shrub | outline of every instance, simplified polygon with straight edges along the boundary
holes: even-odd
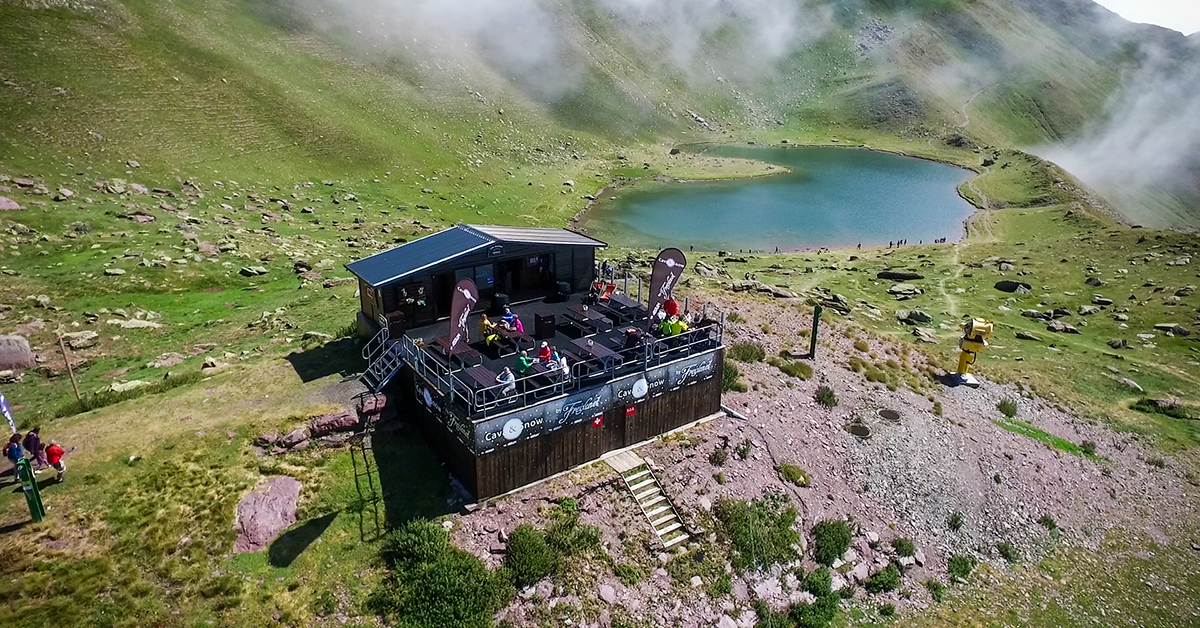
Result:
[[[766,353],[761,344],[743,341],[732,344],[728,351],[729,357],[740,362],[748,363],[764,361]]]
[[[934,402],[933,411],[935,415],[940,417],[943,416],[944,410],[943,412],[943,407],[940,401]]]
[[[599,527],[580,524],[578,510],[563,510],[559,507],[552,515],[553,520],[544,532],[546,542],[555,550],[565,556],[571,556],[593,552],[600,546],[601,532]],[[575,500],[570,500],[573,505]]]
[[[402,582],[404,592],[401,613],[402,625],[417,628],[438,628],[451,625],[473,628],[491,627],[493,615],[510,599],[511,591],[501,575],[488,570],[479,559],[462,550],[450,549],[439,558],[418,568]]]
[[[831,565],[845,554],[851,543],[851,532],[848,523],[843,520],[825,520],[816,524],[813,529],[814,545],[814,559],[819,563],[826,565]]]
[[[1020,559],[1020,555],[1016,548],[1008,541],[1001,541],[996,544],[996,548],[998,552],[1006,561],[1011,563],[1016,562]]]
[[[709,454],[709,462],[714,466],[722,466],[727,462],[728,456],[728,451],[726,447],[717,447]]]
[[[976,565],[975,559],[969,555],[957,554],[950,558],[948,565],[948,570],[951,576],[965,581],[970,575]]]
[[[832,575],[831,570],[827,567],[821,567],[806,575],[801,585],[802,590],[806,591],[818,597],[832,593]]]
[[[943,584],[940,581],[931,579],[925,582],[926,589],[930,592],[931,596],[935,602],[942,602],[944,598],[945,588]]]
[[[964,517],[961,512],[956,511],[948,517],[947,523],[949,530],[957,532],[962,528],[965,522]]]
[[[784,373],[790,376],[798,378],[802,380],[808,380],[813,375],[813,368],[808,364],[801,361],[788,361],[779,363],[777,368]]]
[[[886,618],[895,616],[896,610],[895,605],[891,603],[887,603],[879,606],[879,612],[881,616]]]
[[[864,353],[868,353],[870,351],[870,347],[866,340],[860,339],[854,342],[854,348],[860,352]]]
[[[814,400],[828,408],[835,407],[838,403],[838,399],[836,394],[828,385],[820,385],[814,395]]]
[[[772,329],[770,325],[765,323],[763,324],[762,324],[760,328],[763,334],[769,335],[772,333]]]
[[[1080,443],[1079,448],[1085,455],[1090,456],[1094,456],[1096,451],[1096,442],[1088,440],[1085,440]]]
[[[781,463],[779,467],[779,471],[783,479],[799,487],[806,487],[810,486],[811,482],[810,476],[805,470],[798,466],[787,463]]]
[[[1050,531],[1054,531],[1058,529],[1056,521],[1049,514],[1044,514],[1037,522]]]
[[[894,562],[884,569],[864,581],[863,585],[866,590],[872,593],[879,593],[891,591],[898,589],[900,585],[901,577],[899,569]]]
[[[537,582],[554,571],[558,563],[558,558],[548,543],[545,535],[528,524],[520,524],[509,537],[504,564],[511,572],[518,586],[526,586]]]
[[[1186,420],[1190,418],[1190,416],[1186,409],[1179,405],[1161,404],[1148,398],[1144,398],[1132,403],[1130,408],[1145,413],[1160,414],[1174,418]]]
[[[722,378],[722,390],[725,392],[745,392],[747,389],[744,383],[738,380],[741,374],[735,362],[727,358],[723,359]]]
[[[449,547],[449,535],[441,526],[423,519],[416,519],[406,523],[386,536],[381,546],[381,555],[387,564],[397,571],[406,572],[424,563],[431,562],[446,552]]]
[[[1151,456],[1144,461],[1151,466],[1161,469],[1166,467],[1166,462],[1164,458],[1156,455],[1157,456]]]
[[[1005,416],[1011,419],[1015,417],[1017,413],[1017,405],[1015,401],[1011,399],[1004,399],[997,404],[997,409]]]
[[[732,594],[732,580],[731,575],[727,573],[723,573],[713,581],[713,582],[708,588],[709,597],[715,599],[719,599]]]
[[[725,475],[723,472],[719,472],[713,477],[719,485],[724,485],[727,480]]]
[[[726,319],[729,323],[737,324],[745,322],[745,318],[737,312],[729,313]]]
[[[909,538],[897,538],[892,541],[892,546],[898,556],[905,557],[911,557],[915,555],[915,545]]]
[[[796,558],[795,546],[801,542],[800,535],[792,528],[798,517],[797,511],[788,504],[786,496],[779,494],[769,494],[752,502],[726,498],[719,501],[714,509],[720,532],[731,544],[733,565],[739,569],[755,568],[764,569],[772,565],[791,561]]]
[[[635,586],[639,581],[645,577],[645,573],[638,567],[634,565],[625,563],[615,565],[613,569],[614,573],[626,586]]]
[[[746,460],[753,449],[753,443],[748,439],[746,439],[735,448],[735,456],[742,460]]]

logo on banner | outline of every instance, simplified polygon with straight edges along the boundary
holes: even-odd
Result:
[[[632,391],[633,396],[637,399],[642,399],[649,393],[649,385],[646,379],[644,377],[639,379],[633,384]]]
[[[637,409],[636,405],[630,405],[626,407],[625,414],[626,418],[632,417],[636,415]]]
[[[597,414],[592,418],[591,422],[592,428],[600,428],[604,426],[604,414]]]
[[[524,428],[523,422],[518,418],[513,418],[506,422],[503,427],[502,432],[505,439],[510,441],[515,440],[520,436]]]
[[[457,284],[452,298],[452,302],[449,334],[450,340],[447,349],[447,355],[453,356],[456,348],[460,342],[466,342],[468,338],[468,321],[471,311],[478,301],[478,289],[471,279],[462,279]]]

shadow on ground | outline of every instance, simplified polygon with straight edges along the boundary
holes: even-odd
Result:
[[[335,511],[319,517],[311,519],[296,527],[289,530],[274,540],[269,547],[268,555],[269,561],[272,566],[281,568],[290,566],[298,556],[304,552],[313,542],[323,534],[339,513]]]
[[[430,519],[457,511],[459,501],[450,481],[449,475],[427,443],[414,428],[380,429],[373,434],[373,452],[385,513],[386,528],[393,528],[416,518]]]
[[[335,374],[345,376],[360,373],[365,369],[366,365],[361,355],[361,349],[352,338],[341,338],[307,350],[291,352],[286,358],[303,382],[313,381]]]

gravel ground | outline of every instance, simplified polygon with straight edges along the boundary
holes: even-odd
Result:
[[[1018,387],[987,382],[978,389],[931,386],[922,394],[871,383],[847,366],[852,356],[864,356],[841,329],[825,326],[811,380],[793,379],[766,363],[740,364],[749,392],[726,394],[725,404],[746,418],[724,417],[676,437],[655,441],[637,450],[655,468],[677,507],[705,543],[705,513],[718,498],[754,499],[769,491],[785,491],[802,514],[802,532],[824,518],[851,519],[858,531],[840,581],[876,571],[888,563],[891,538],[908,537],[915,542],[920,560],[905,571],[912,598],[887,593],[875,599],[916,608],[930,603],[924,588],[914,584],[932,578],[947,580],[946,561],[960,552],[1003,566],[995,544],[1008,541],[1025,557],[1037,557],[1053,546],[1040,518],[1049,514],[1061,530],[1061,542],[1095,549],[1107,531],[1118,526],[1169,543],[1170,522],[1190,516],[1196,494],[1180,477],[1179,465],[1168,459],[1162,469],[1145,462],[1161,455],[1130,434],[1119,434],[1061,412],[1041,399],[1023,397]],[[583,626],[608,626],[616,615],[645,618],[656,625],[750,627],[755,621],[748,601],[759,596],[778,609],[803,598],[789,569],[814,570],[812,558],[766,573],[734,574],[732,595],[713,600],[705,591],[710,584],[675,583],[662,566],[667,557],[650,542],[652,531],[614,474],[602,463],[531,488],[455,520],[455,542],[495,566],[501,562],[505,535],[521,522],[544,524],[543,510],[562,495],[578,498],[585,523],[601,526],[606,551],[617,561],[644,564],[650,575],[631,588],[620,583],[609,566],[595,561],[574,571],[568,585],[544,583],[523,593],[501,614],[518,626],[571,621]],[[745,299],[718,304],[741,314],[747,321],[730,326],[726,342],[761,342],[769,356],[795,344],[810,321],[791,305]],[[1070,454],[1000,427],[997,404],[1007,398],[1018,402],[1017,419],[1073,443],[1095,442],[1097,460]],[[870,337],[871,351],[919,370],[925,366],[920,353]],[[811,474],[812,486],[803,489],[783,482],[775,468],[782,462],[798,465]],[[824,383],[838,394],[839,404],[830,410],[814,401],[814,391]],[[727,441],[731,454],[723,467],[713,467],[708,454]],[[864,441],[844,430],[854,420],[872,428],[872,436]],[[745,460],[732,455],[733,448],[747,439],[754,445]],[[957,532],[949,529],[948,518],[957,511],[966,523]],[[879,409],[896,410],[901,420],[892,423],[879,417]],[[943,406],[943,416],[935,416],[929,390]],[[723,486],[714,477],[718,471],[726,476]]]

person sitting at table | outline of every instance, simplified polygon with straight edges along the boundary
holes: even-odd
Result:
[[[593,305],[597,303],[599,299],[599,297],[603,290],[603,285],[602,281],[598,280],[591,283],[588,293],[585,296],[583,300],[583,304],[588,305]]]
[[[542,362],[550,362],[552,359],[552,351],[550,347],[546,341],[542,341],[538,354],[538,360]]]
[[[520,318],[514,315],[513,320],[513,327],[516,332],[523,335],[525,332],[522,322]]]
[[[506,396],[514,393],[516,389],[515,382],[515,377],[509,367],[504,367],[501,373],[496,377],[496,383],[504,385],[500,392],[501,394]]]
[[[660,321],[657,327],[660,337],[667,337],[671,335],[671,328],[670,319],[663,317]]]
[[[523,375],[527,373],[536,361],[534,358],[529,357],[527,351],[522,350],[517,358],[516,367],[517,373]]]
[[[505,306],[501,319],[501,323],[511,329],[515,326],[516,315],[511,310],[508,306]]]
[[[670,331],[669,335],[673,336],[678,335],[688,330],[688,325],[677,316],[672,316],[669,320]]]
[[[556,359],[556,363],[557,363],[561,372],[563,379],[570,379],[570,370],[568,362],[566,356],[558,356]]]
[[[486,315],[482,315],[480,326],[480,335],[484,340],[486,345],[493,346],[498,342],[500,338],[496,331],[497,326]]]
[[[636,328],[630,327],[626,331],[622,347],[622,350],[627,350],[634,349],[641,344],[641,337],[639,332]]]

